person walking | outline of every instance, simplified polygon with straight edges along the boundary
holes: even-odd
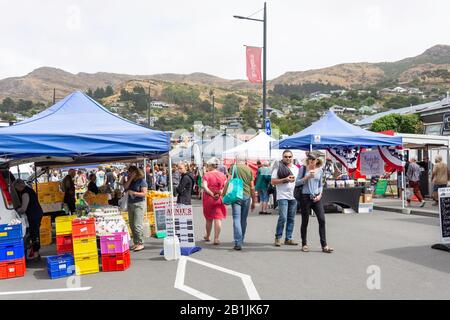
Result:
[[[76,210],[76,204],[75,206],[76,201],[75,186],[74,179],[76,175],[76,171],[74,169],[70,169],[61,184],[64,194],[64,202],[68,207],[71,214],[74,214]]]
[[[105,186],[105,176],[106,176],[105,172],[104,172],[102,167],[100,166],[96,174],[97,179],[96,180],[97,187],[101,188],[104,184]]]
[[[20,179],[13,182],[14,187],[18,192],[21,199],[21,206],[15,210],[20,214],[26,214],[29,226],[29,230],[31,243],[31,250],[27,256],[27,260],[36,260],[40,259],[39,249],[41,248],[40,243],[40,226],[42,217],[44,213],[40,204],[39,203],[36,193],[33,189],[26,185],[24,181]]]
[[[180,163],[178,166],[175,164],[173,164],[172,169],[172,180],[173,184],[174,196],[177,196],[178,191],[177,191],[179,184],[180,186],[180,182],[182,175],[182,174],[180,170],[180,165],[184,166],[183,172],[188,172],[188,171],[185,164],[184,163]]]
[[[420,166],[417,163],[417,159],[415,158],[411,158],[410,163],[407,170],[407,174],[406,175],[409,181],[409,186],[414,189],[413,190],[415,195],[420,202],[420,207],[422,207],[426,204],[421,193],[419,186],[419,182],[420,178],[421,170]],[[411,199],[407,199],[407,204],[409,207],[411,203]]]
[[[218,170],[219,160],[214,157],[207,162],[207,171],[203,177],[203,213],[206,220],[206,234],[204,237],[204,241],[210,241],[212,226],[214,223],[214,245],[219,245],[220,243],[219,237],[221,230],[221,221],[226,218],[227,212],[226,208],[222,201],[225,184],[227,180],[227,176]]]
[[[268,211],[268,206],[269,198],[268,191],[269,185],[271,181],[271,175],[268,161],[264,161],[261,167],[258,169],[255,188],[259,195],[261,206],[261,210],[258,214],[271,214]]]
[[[176,189],[177,195],[178,193],[177,199],[177,204],[191,205],[192,192],[194,184],[194,180],[190,172],[188,172],[185,164],[183,163],[179,163],[178,166],[178,172],[180,177],[179,184]]]
[[[435,165],[432,172],[433,192],[432,196],[434,201],[433,205],[435,206],[438,205],[438,189],[441,188],[446,188],[448,183],[449,171],[446,164],[442,162],[442,156],[438,154],[435,158]]]
[[[276,228],[275,239],[275,246],[279,247],[282,243],[281,237],[282,238],[284,228],[286,224],[286,231],[284,244],[289,245],[299,245],[292,238],[293,231],[297,206],[297,202],[294,196],[295,183],[299,170],[297,166],[293,165],[293,153],[289,150],[285,150],[282,155],[283,159],[278,164],[273,171],[272,174],[271,184],[276,186],[278,210],[279,216]]]
[[[148,188],[147,184],[145,180],[143,171],[134,166],[130,166],[128,170],[128,179],[124,186],[124,188],[128,195],[128,209],[129,221],[132,233],[132,236],[134,244],[131,249],[135,251],[140,251],[144,249],[144,231],[143,222],[146,211],[146,196]]]
[[[247,227],[247,220],[250,208],[253,211],[256,205],[256,196],[254,186],[254,179],[252,170],[245,164],[245,158],[238,156],[237,160],[237,164],[235,164],[238,178],[243,179],[243,199],[232,204],[233,225],[234,243],[235,243],[234,250],[242,250],[242,247],[244,240]],[[231,175],[233,166],[229,169],[229,174]],[[225,189],[226,189],[227,191],[229,180]]]
[[[322,251],[326,253],[330,253],[334,251],[334,249],[328,246],[326,239],[325,218],[325,214],[322,202],[321,201],[323,189],[323,183],[322,179],[324,174],[322,168],[322,160],[317,156],[310,152],[307,157],[305,163],[305,168],[302,173],[298,176],[297,185],[302,185],[302,194],[300,203],[302,207],[301,210],[302,221],[301,226],[302,252],[308,252],[309,250],[307,242],[307,229],[311,212],[313,210],[317,217],[319,225],[319,234]]]

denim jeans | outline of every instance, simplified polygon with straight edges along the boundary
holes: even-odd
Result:
[[[233,227],[235,246],[241,246],[244,240],[247,224],[247,218],[249,213],[250,205],[251,200],[250,197],[244,195],[243,200],[239,200],[232,205]]]
[[[297,206],[297,200],[281,199],[277,201],[278,206],[279,216],[277,225],[275,238],[278,239],[282,238],[284,227],[286,223],[286,236],[285,240],[291,240],[293,232]]]

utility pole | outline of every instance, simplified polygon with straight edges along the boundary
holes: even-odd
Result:
[[[54,87],[53,92],[53,106],[56,102],[56,90]]]
[[[263,119],[261,127],[263,129],[265,128],[266,112],[266,79],[267,81],[266,74],[267,49],[267,9],[266,2],[264,2],[264,6],[263,11],[264,11],[262,20],[249,17],[246,17],[234,15],[233,17],[238,19],[242,19],[260,22],[263,22],[263,77],[262,85],[263,107]]]

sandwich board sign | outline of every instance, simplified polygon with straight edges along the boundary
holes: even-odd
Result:
[[[439,204],[439,217],[440,223],[441,243],[435,244],[430,248],[441,250],[450,251],[450,188],[438,188]]]
[[[166,209],[170,207],[171,203],[170,204],[170,199],[175,202],[174,203],[175,207],[176,205],[176,198],[163,198],[161,199],[154,199],[153,202],[153,206],[155,218],[155,225],[156,237],[158,238],[162,238],[166,237]]]
[[[180,242],[180,247],[185,248],[191,248],[195,247],[194,223],[193,220],[193,209],[192,205],[187,205],[177,204],[173,207],[175,211],[174,216],[175,232]],[[173,237],[173,229],[172,210],[171,206],[167,206],[165,215],[166,219],[166,233],[168,237]]]

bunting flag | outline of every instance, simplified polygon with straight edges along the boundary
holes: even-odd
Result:
[[[248,80],[252,83],[261,83],[262,81],[261,70],[261,56],[262,48],[258,47],[254,47],[246,46],[246,56],[247,74]]]
[[[341,147],[339,148],[329,148],[328,150],[333,157],[335,157],[347,170],[349,174],[352,174],[357,168],[358,160],[360,152],[361,151],[359,147]]]
[[[404,169],[404,164],[402,160],[402,156],[400,153],[398,148],[380,147],[379,145],[378,149],[380,154],[382,158],[386,164],[388,170],[386,171],[403,171]]]

